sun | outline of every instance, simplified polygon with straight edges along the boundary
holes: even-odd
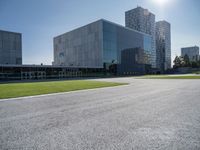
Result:
[[[169,2],[171,0],[153,0],[155,3],[161,6],[163,6]]]

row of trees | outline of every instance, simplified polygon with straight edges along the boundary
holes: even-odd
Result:
[[[174,64],[173,68],[188,67],[190,67],[195,68],[200,67],[200,60],[194,61],[190,61],[189,57],[188,56],[188,55],[183,56],[185,57],[180,56],[176,56],[173,62],[174,62]]]

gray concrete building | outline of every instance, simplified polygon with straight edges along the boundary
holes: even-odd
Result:
[[[192,46],[194,47],[189,47],[181,48],[181,56],[184,57],[186,55],[188,55],[190,61],[195,61],[199,60],[199,47],[197,46]]]
[[[54,65],[67,66],[71,66],[81,68],[81,67],[96,68],[103,68],[113,64],[121,64],[121,51],[125,49],[132,48],[140,48],[143,52],[144,56],[143,61],[144,59],[144,64],[151,64],[152,47],[151,36],[147,34],[113,23],[102,19],[87,25],[66,33],[58,36],[54,38]]]
[[[151,63],[152,67],[156,68],[156,53],[155,36],[155,15],[146,9],[145,9],[141,7],[138,7],[136,8],[125,12],[125,26],[132,29],[145,33],[151,35],[151,42],[152,48],[151,55]]]
[[[156,22],[156,56],[157,68],[161,70],[159,71],[163,71],[162,72],[166,70],[171,68],[171,30],[170,23],[169,23],[165,21],[160,21]]]
[[[13,32],[5,31],[0,30],[0,64],[22,64],[22,34]]]

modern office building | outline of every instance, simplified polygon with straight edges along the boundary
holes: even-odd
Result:
[[[44,65],[22,65],[22,35],[19,33],[4,31],[0,31],[0,80],[15,80],[19,79],[23,80],[30,79],[48,79],[61,78],[84,77],[93,77],[118,74],[125,75],[130,75],[152,73],[159,72],[156,67],[167,69],[171,67],[171,45],[170,24],[164,21],[158,22],[157,21],[155,29],[155,15],[142,7],[139,7],[125,12],[125,20],[126,24],[125,26],[119,25],[103,19],[94,22],[71,31],[58,36],[53,39],[54,53],[54,58],[52,66]],[[198,51],[192,52],[191,47],[187,52],[184,47],[181,54],[183,55],[187,54],[193,61],[199,53],[199,47]],[[156,59],[156,54],[159,57]],[[158,48],[156,49],[156,43]]]
[[[199,47],[197,46],[192,46],[194,47],[189,47],[181,48],[181,56],[184,57],[186,55],[188,55],[190,61],[195,61],[199,60]]]
[[[143,64],[151,64],[152,46],[151,40],[151,36],[147,34],[113,23],[102,19],[95,22],[58,36],[54,38],[54,65],[63,66],[82,68],[82,67],[93,68],[104,68],[108,69],[110,65],[117,64],[121,64],[121,51],[125,49],[134,48],[140,48],[143,54]]]
[[[18,65],[22,64],[22,34],[13,32],[5,31],[0,30],[0,64],[11,64]]]
[[[156,22],[156,56],[157,68],[161,71],[163,72],[164,71],[171,68],[171,34],[170,23],[169,23],[165,21],[158,21],[160,22]]]
[[[121,51],[121,62],[118,66],[117,64],[117,70],[118,74],[126,75],[130,75],[141,74],[149,73],[150,69],[151,69],[151,65],[148,65],[143,62],[144,60],[144,54],[142,49],[138,48],[129,48],[131,49],[126,49]]]
[[[156,53],[155,36],[155,15],[152,13],[147,10],[149,9],[145,9],[141,7],[138,7],[136,8],[125,12],[125,26],[132,29],[148,34],[151,36],[151,44],[152,48],[151,55],[151,64],[154,69],[156,66]]]

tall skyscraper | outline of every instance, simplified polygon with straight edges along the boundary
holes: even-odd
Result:
[[[195,61],[199,60],[199,47],[197,46],[192,46],[194,47],[189,47],[181,48],[181,56],[184,57],[186,55],[188,55],[190,61]]]
[[[160,22],[156,22],[156,54],[157,58],[156,60],[157,64],[157,68],[161,70],[162,71],[164,71],[171,68],[171,34],[170,23],[169,23],[165,21],[158,21]]]
[[[22,34],[13,32],[5,31],[0,30],[0,64],[22,64],[22,44],[21,35]]]
[[[154,69],[156,66],[156,56],[155,39],[155,15],[152,13],[147,10],[149,9],[145,9],[141,7],[137,7],[137,8],[130,10],[126,12],[125,13],[125,26],[132,29],[148,34],[151,36],[151,46],[152,44],[151,53],[151,64]]]

